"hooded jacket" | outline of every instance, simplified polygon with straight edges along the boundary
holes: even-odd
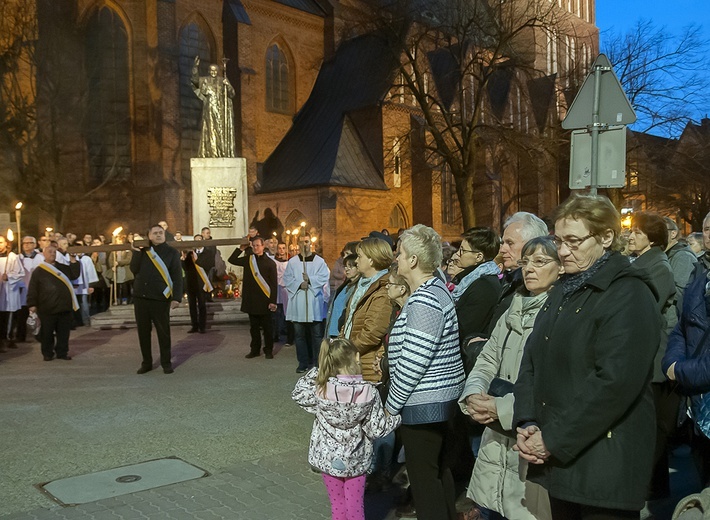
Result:
[[[563,283],[554,287],[540,312],[526,346],[515,390],[514,426],[533,423],[540,427],[543,441],[551,455],[542,465],[530,465],[527,478],[544,486],[551,497],[580,504],[620,510],[638,511],[644,506],[652,469],[655,441],[656,421],[650,383],[654,358],[659,344],[662,322],[652,285],[645,271],[631,268],[627,258],[615,252],[580,288],[565,296]]]
[[[386,416],[379,395],[374,384],[364,381],[360,376],[342,376],[330,378],[327,384],[325,396],[319,393],[315,380],[319,370],[315,367],[299,379],[292,394],[293,400],[306,411],[315,415],[308,456],[309,463],[326,474],[337,477],[351,477],[364,475],[371,466],[373,451],[373,439],[387,435],[401,423],[401,416]]]

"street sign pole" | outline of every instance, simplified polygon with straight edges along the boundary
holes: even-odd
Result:
[[[578,137],[576,150],[573,146],[570,161],[571,168],[580,164],[575,159],[575,153],[585,158],[589,152],[590,163],[584,167],[584,175],[570,175],[570,189],[580,189],[588,185],[592,194],[596,194],[599,186],[609,187],[609,184],[600,183],[600,175],[609,181],[612,186],[624,179],[618,179],[618,172],[625,169],[619,169],[615,160],[608,160],[616,157],[615,144],[626,144],[618,132],[614,132],[611,140],[601,136],[611,129],[610,125],[623,126],[631,124],[636,121],[636,115],[628,100],[618,79],[614,73],[610,62],[605,55],[600,54],[595,61],[588,75],[570,107],[562,124],[563,128],[569,130],[584,130],[591,137],[588,141]],[[600,168],[606,168],[610,165],[614,168],[610,171],[600,172]],[[601,161],[599,155],[606,152],[610,156]],[[581,146],[590,146],[583,150]]]
[[[590,193],[596,196],[598,185],[598,178],[599,156],[598,158],[600,125],[599,116],[599,111],[601,92],[601,78],[604,67],[600,65],[596,65],[594,71],[594,90],[593,107],[591,131],[591,168]]]

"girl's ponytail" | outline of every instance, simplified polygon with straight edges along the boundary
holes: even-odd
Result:
[[[329,340],[325,338],[322,342],[319,355],[319,366],[318,373],[316,377],[316,384],[320,394],[325,395],[326,386],[329,379],[340,374],[361,374],[361,369],[358,358],[359,353],[356,347],[350,340],[343,338],[336,338]]]

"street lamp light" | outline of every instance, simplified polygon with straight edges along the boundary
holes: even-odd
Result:
[[[15,206],[15,212],[17,227],[17,232],[18,238],[17,242],[18,250],[18,254],[22,254],[21,247],[22,238],[21,231],[21,210],[23,206],[23,202],[18,202]]]

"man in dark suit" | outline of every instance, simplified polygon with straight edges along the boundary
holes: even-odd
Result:
[[[249,358],[259,357],[261,349],[261,333],[263,329],[264,345],[264,351],[266,359],[273,359],[273,325],[271,313],[275,312],[277,308],[277,272],[275,262],[264,253],[265,245],[263,238],[256,236],[251,238],[251,247],[243,251],[239,247],[233,252],[228,261],[233,264],[244,268],[241,311],[249,314],[251,339],[250,352],[244,357]]]
[[[68,346],[73,314],[79,307],[71,281],[77,279],[81,273],[81,268],[75,255],[69,255],[70,261],[68,266],[56,262],[56,243],[52,243],[44,248],[43,252],[44,260],[33,272],[30,280],[27,297],[27,305],[30,312],[36,312],[41,322],[40,336],[42,353],[44,361],[50,361],[56,357],[63,360],[72,360],[68,353]]]
[[[208,274],[212,266],[209,261],[215,257],[209,252],[207,247],[201,247],[188,251],[183,251],[182,258],[183,266],[185,274],[186,288],[192,328],[187,333],[205,333],[206,325],[206,295],[211,292],[212,286]],[[202,235],[195,235],[193,240],[203,240]]]
[[[135,249],[129,266],[135,277],[133,288],[134,309],[142,358],[142,363],[137,373],[144,374],[152,370],[152,357],[151,338],[152,326],[155,325],[160,351],[161,365],[165,374],[170,374],[174,372],[171,361],[170,310],[179,306],[183,296],[182,275],[179,252],[166,243],[165,231],[161,225],[155,224],[149,229],[148,236],[151,246]]]

